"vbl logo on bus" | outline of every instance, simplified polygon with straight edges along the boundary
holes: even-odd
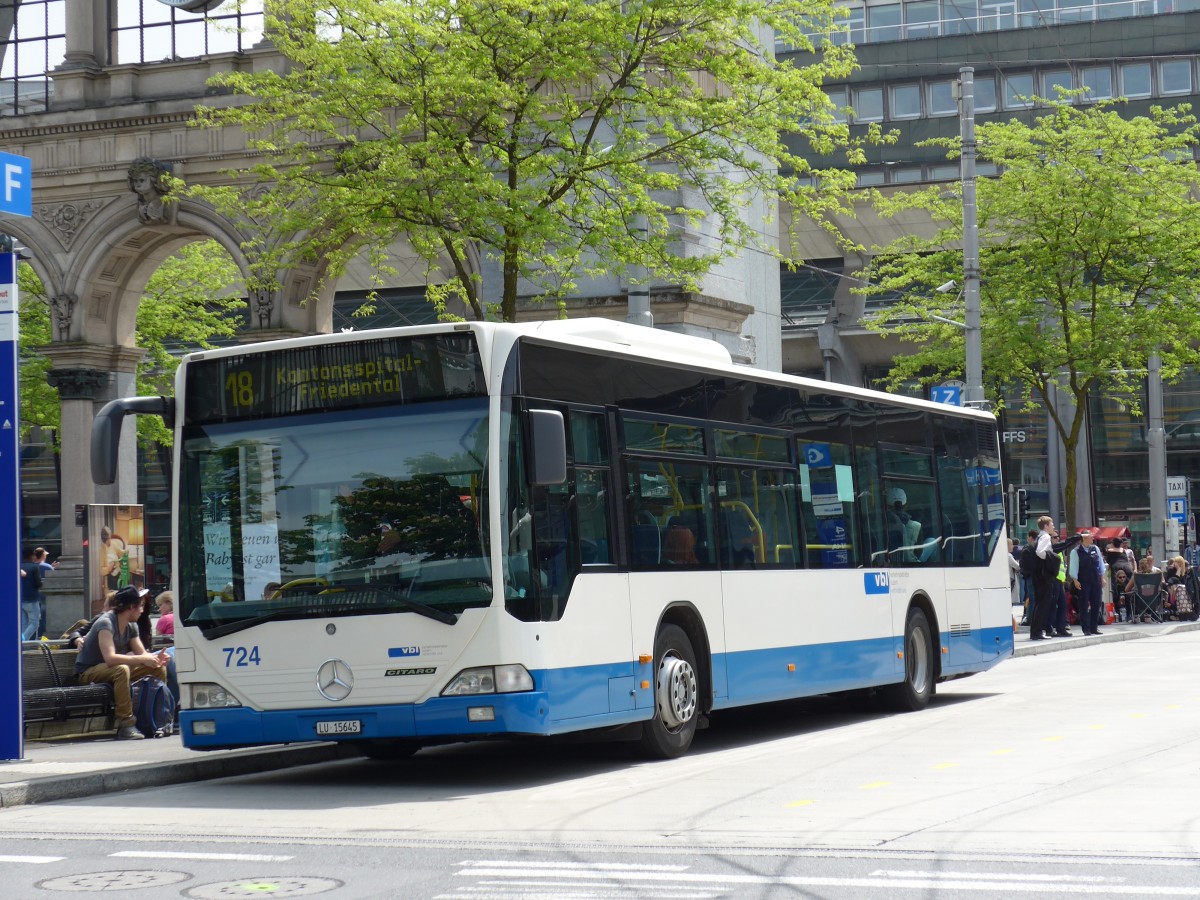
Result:
[[[890,581],[889,574],[885,572],[872,573],[871,571],[864,574],[864,589],[866,594],[881,594],[885,595],[890,593]]]

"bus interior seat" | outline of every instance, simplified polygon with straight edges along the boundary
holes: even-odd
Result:
[[[658,565],[661,557],[661,536],[657,525],[639,522],[632,526],[631,554],[633,565]]]

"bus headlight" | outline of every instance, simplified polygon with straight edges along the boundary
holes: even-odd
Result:
[[[454,696],[532,691],[534,686],[532,676],[523,666],[516,664],[490,667],[478,667],[463,670],[456,675],[442,692],[442,696]]]
[[[216,684],[206,683],[198,683],[186,686],[190,694],[190,702],[187,706],[192,709],[207,709],[242,706],[240,702],[224,688]]]

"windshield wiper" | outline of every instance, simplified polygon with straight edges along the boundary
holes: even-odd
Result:
[[[269,611],[260,615],[221,624],[203,632],[205,637],[211,640],[226,636],[273,621],[289,618],[306,618],[321,612],[310,606],[301,607],[289,606]],[[458,620],[458,615],[413,600],[401,593],[372,585],[346,585],[346,593],[360,592],[377,594],[396,602],[413,612],[448,625],[455,625]],[[370,614],[380,612],[375,609],[366,608],[352,611],[341,610],[355,614]]]
[[[306,613],[303,608],[288,607],[270,611],[261,615],[222,624],[202,632],[207,639],[211,640],[239,632],[268,622],[282,619],[292,616],[302,616]]]
[[[354,585],[351,589],[369,591],[399,602],[406,607],[419,614],[448,625],[453,625],[457,623],[458,615],[416,601],[398,592],[372,585]]]

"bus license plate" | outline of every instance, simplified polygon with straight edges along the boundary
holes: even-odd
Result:
[[[361,722],[358,720],[342,720],[340,721],[324,721],[316,723],[316,734],[321,735],[356,734],[361,733]]]

